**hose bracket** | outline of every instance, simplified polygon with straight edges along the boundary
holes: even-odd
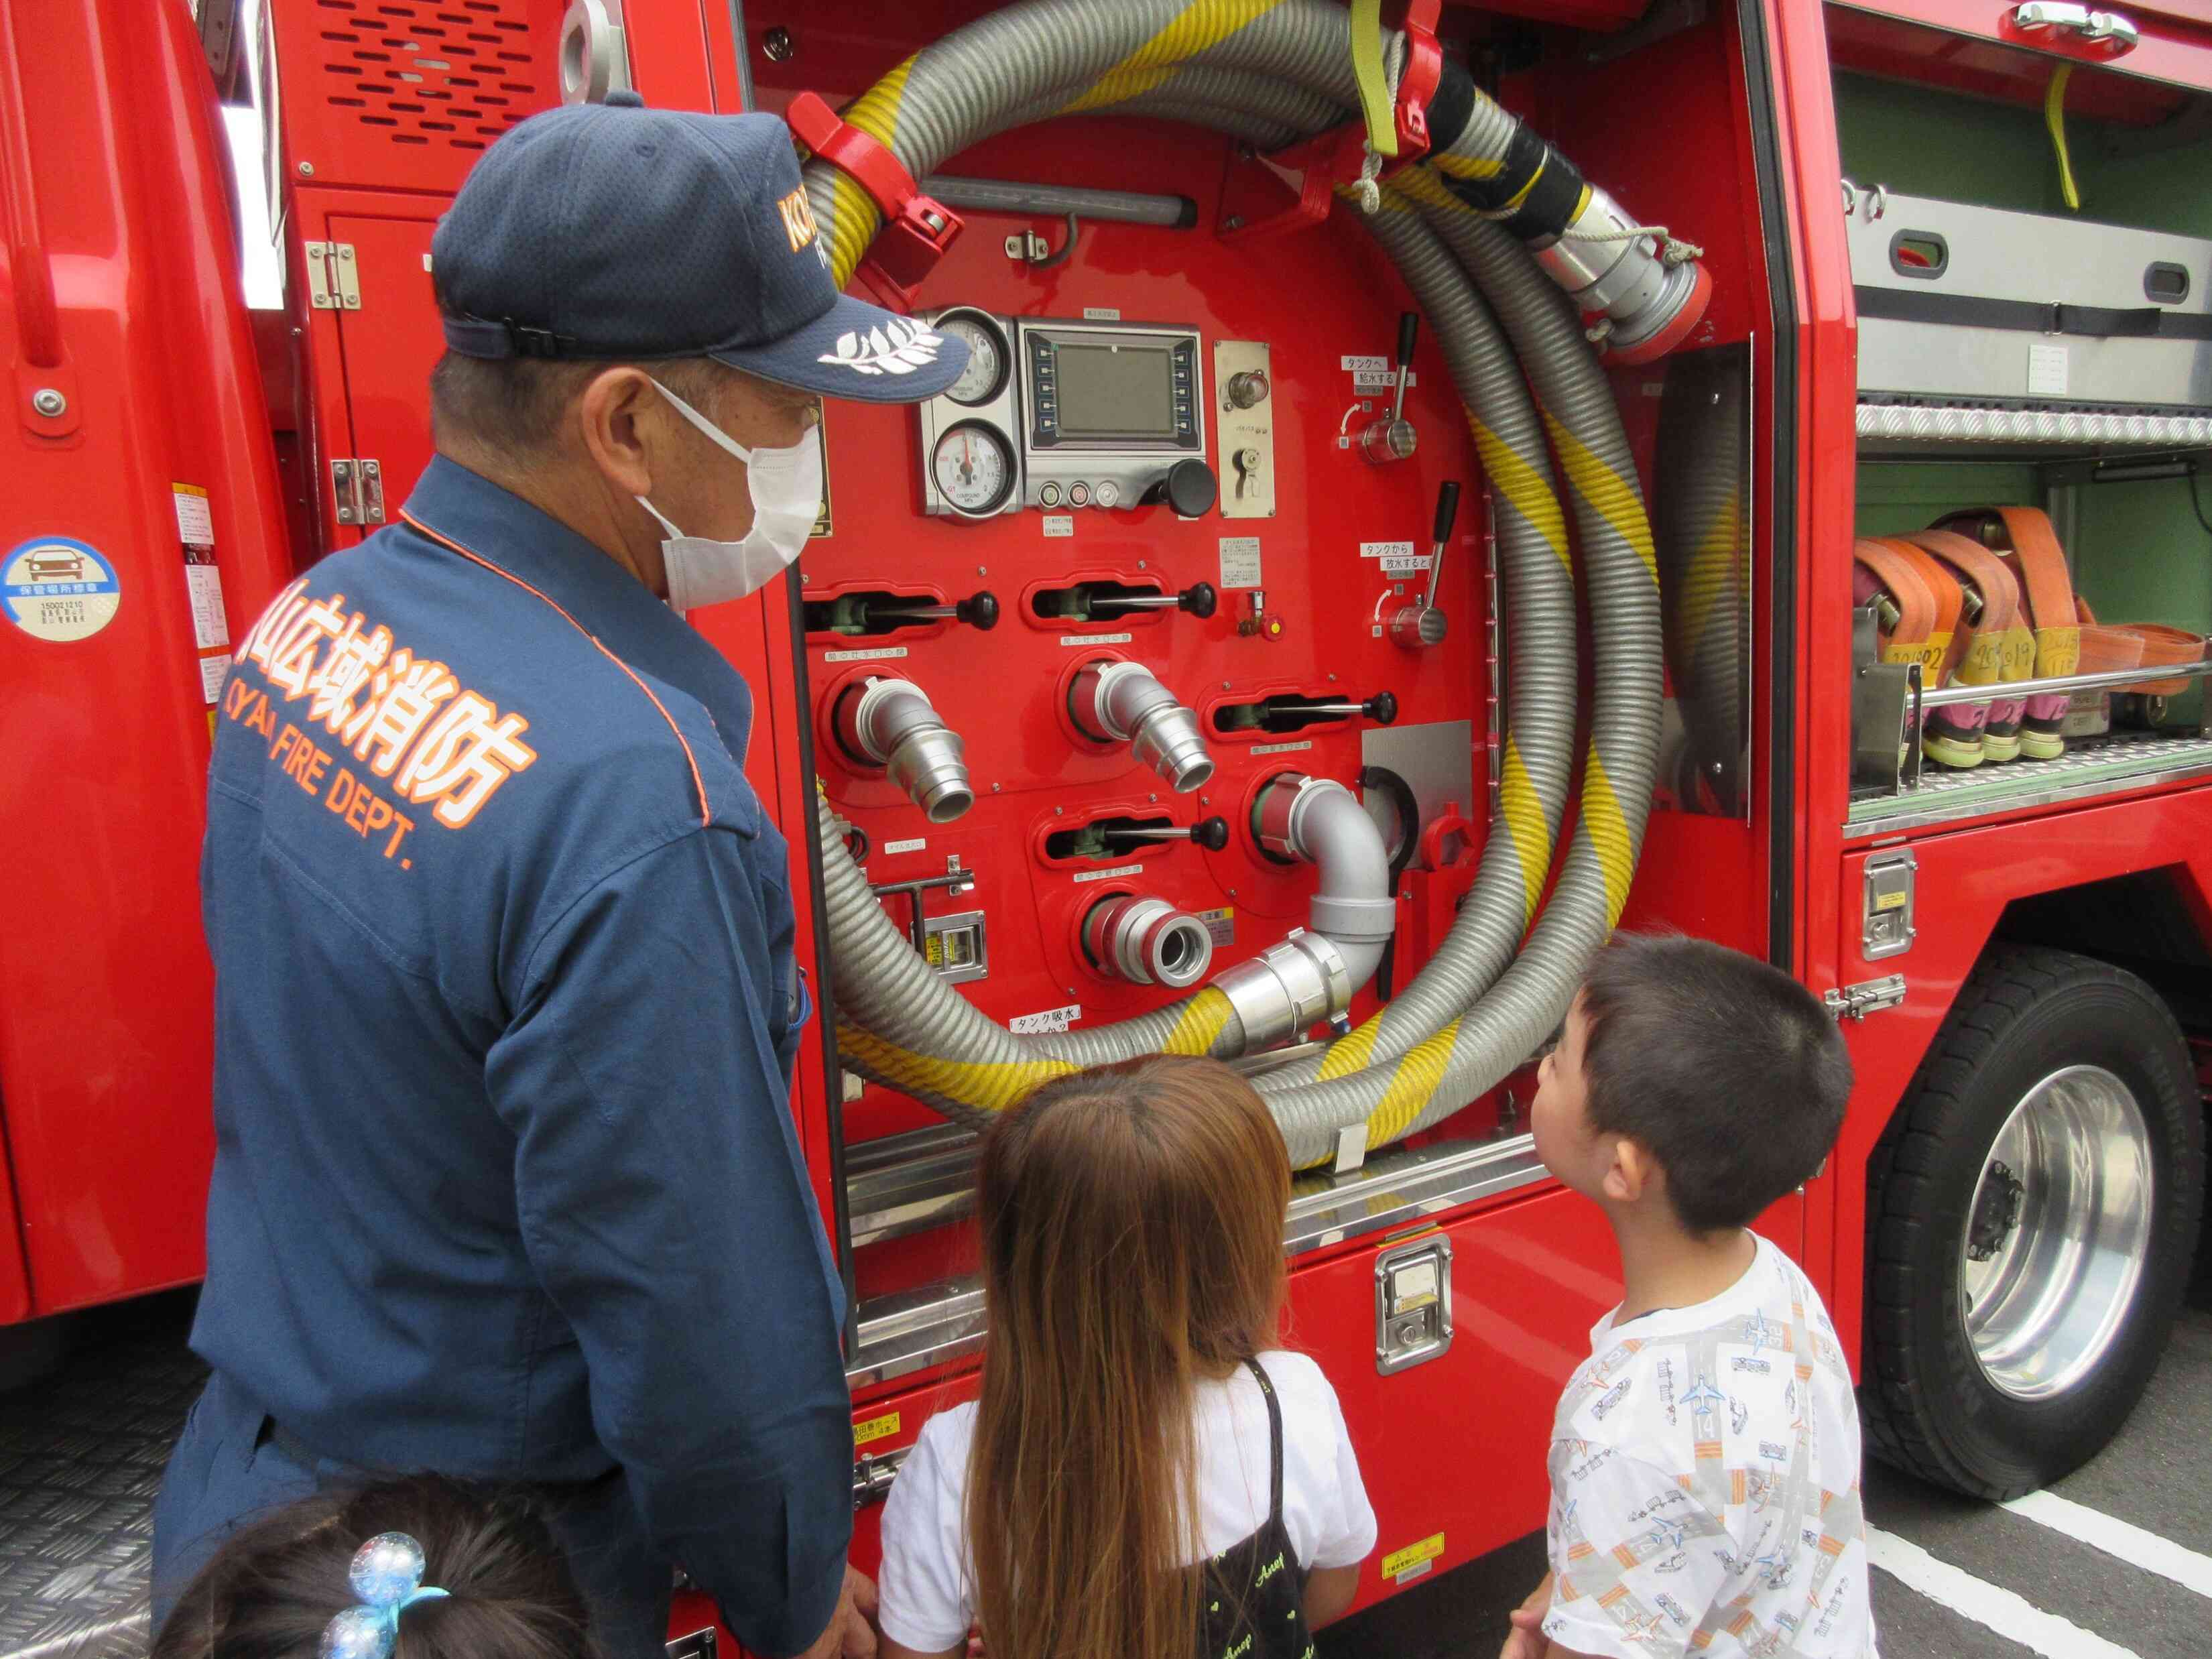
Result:
[[[823,99],[810,91],[794,96],[785,113],[786,121],[807,151],[850,176],[866,192],[883,215],[884,226],[871,244],[862,272],[872,288],[903,312],[911,313],[915,293],[963,228],[962,218],[923,191],[890,147],[865,131],[843,121]]]
[[[1221,201],[1216,234],[1224,243],[1260,240],[1319,223],[1327,218],[1336,189],[1360,180],[1373,135],[1364,118],[1357,118],[1266,155],[1240,151],[1232,162]],[[1382,160],[1377,178],[1385,179],[1425,156],[1431,144],[1425,112],[1441,82],[1443,58],[1435,32],[1442,0],[1407,0],[1403,23],[1406,54],[1391,112],[1396,154]],[[1297,198],[1285,204],[1281,195],[1285,185]]]

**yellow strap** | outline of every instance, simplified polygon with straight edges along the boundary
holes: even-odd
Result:
[[[2079,212],[2081,204],[2072,171],[2064,126],[2063,103],[2073,66],[2069,63],[2058,65],[2048,86],[2044,106],[2045,121],[2054,145],[2063,198],[2069,210]]]
[[[1380,0],[1352,0],[1348,14],[1350,54],[1369,143],[1380,156],[1395,157],[1399,154],[1395,130],[1395,102],[1389,92],[1382,53],[1380,31]]]

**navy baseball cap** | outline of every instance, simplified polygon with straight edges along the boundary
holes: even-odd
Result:
[[[837,291],[828,248],[811,211],[787,124],[771,114],[727,116],[647,109],[635,92],[617,91],[604,103],[548,110],[518,125],[479,158],[434,234],[432,267],[448,348],[479,358],[650,360],[706,356],[773,381],[830,396],[884,403],[915,402],[945,391],[966,368],[966,343]]]

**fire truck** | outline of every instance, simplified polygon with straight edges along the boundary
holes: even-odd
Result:
[[[0,1317],[17,1327],[198,1278],[210,1155],[210,984],[195,888],[208,749],[234,641],[268,649],[292,574],[392,520],[430,453],[423,385],[441,348],[429,237],[471,164],[532,112],[630,87],[653,106],[787,116],[835,274],[911,319],[837,349],[884,374],[930,331],[968,343],[966,377],[924,405],[833,405],[816,535],[787,581],[691,619],[750,682],[761,714],[749,775],[793,846],[802,961],[825,995],[791,1103],[849,1291],[857,1563],[872,1565],[878,1505],[930,1413],[971,1395],[984,1330],[968,1209],[976,1128],[1045,1076],[1138,1052],[1216,1054],[1247,1072],[1277,1114],[1292,1164],[1288,1340],[1320,1358],[1341,1397],[1382,1528],[1363,1605],[1540,1525],[1552,1406],[1619,1281],[1601,1216],[1546,1176],[1527,1133],[1529,1060],[1611,930],[1680,929],[1781,963],[1826,999],[1849,1037],[1857,1089],[1832,1158],[1759,1223],[1818,1283],[1856,1364],[1873,1449],[1969,1494],[2019,1494],[2093,1455],[2154,1370],[2197,1247],[2212,1047],[2212,522],[2199,477],[2212,434],[2212,3],[1815,0],[0,0],[1,338],[15,413],[0,511],[0,701],[12,883],[0,944]],[[242,304],[237,223],[264,199],[283,270],[281,310]],[[221,134],[222,102],[259,111],[265,175],[233,178]],[[710,1647],[714,1610],[690,1596],[672,1634]]]

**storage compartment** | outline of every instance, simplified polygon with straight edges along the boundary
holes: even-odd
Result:
[[[2071,615],[2036,617],[2027,570],[2011,556],[2033,684],[2106,673],[2105,682],[2057,688],[2056,753],[2002,755],[1997,744],[1947,745],[1947,732],[2002,714],[2006,696],[1942,703],[1972,682],[2014,682],[2017,667],[1972,667],[1982,586],[1940,554],[1922,572],[1936,600],[1926,618],[1902,619],[1895,588],[1915,575],[1856,567],[1852,830],[1881,831],[2179,781],[2212,770],[2202,686],[2188,668],[2212,627],[2212,506],[2199,475],[2212,465],[2212,99],[2188,79],[2148,83],[2130,53],[2094,63],[2060,46],[1961,42],[1922,26],[1832,7],[1828,12],[1851,276],[1859,309],[1856,535],[1887,545],[1948,526],[2003,547],[2006,532],[1954,516],[2001,505],[2043,514],[2064,567],[2041,583]],[[2116,684],[2112,675],[2136,662],[2174,672]],[[1911,641],[1924,642],[1914,691]]]

